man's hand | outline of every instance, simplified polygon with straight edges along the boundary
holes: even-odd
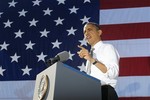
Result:
[[[87,60],[91,60],[92,58],[88,50],[83,47],[78,45],[78,46],[80,49],[81,50],[77,52],[80,58],[83,58]]]

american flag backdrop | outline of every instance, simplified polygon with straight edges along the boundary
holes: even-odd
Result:
[[[102,39],[106,42],[113,44],[117,49],[120,54],[121,58],[120,63],[120,75],[118,79],[118,83],[116,87],[117,92],[119,96],[120,100],[150,100],[150,57],[149,59],[150,53],[150,30],[149,26],[150,18],[150,1],[148,0],[107,0],[1,0],[0,3],[0,91],[0,100],[32,100],[33,96],[36,75],[45,69],[46,69],[45,60],[53,57],[58,53],[64,51],[69,51],[69,60],[64,63],[69,65],[81,71],[84,71],[85,60],[81,60],[78,56],[76,52],[78,51],[77,45],[82,45],[85,47],[89,48],[86,42],[83,38],[83,34],[82,29],[85,23],[90,21],[95,22],[100,24],[103,30],[103,34]]]

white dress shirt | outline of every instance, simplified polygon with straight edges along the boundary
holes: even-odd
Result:
[[[110,85],[115,88],[116,82],[117,84],[117,80],[119,73],[119,61],[120,57],[116,49],[110,44],[105,44],[101,41],[99,41],[99,42],[95,44],[93,48],[94,48],[93,54],[93,58],[97,59],[100,62],[104,64],[107,68],[107,72],[105,73],[104,73],[94,65],[93,64],[89,64],[91,65],[90,67],[90,71],[89,75],[90,75],[100,80],[101,80],[101,85]],[[88,62],[87,60],[86,68],[88,68]]]

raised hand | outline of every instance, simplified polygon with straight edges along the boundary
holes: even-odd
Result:
[[[83,47],[78,45],[78,46],[80,49],[81,50],[77,52],[80,58],[85,58],[83,59],[90,60],[92,58],[88,50]]]

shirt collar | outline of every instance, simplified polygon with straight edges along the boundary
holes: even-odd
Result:
[[[92,48],[94,48],[94,50],[95,50],[100,47],[103,43],[104,42],[100,41],[96,43]]]

